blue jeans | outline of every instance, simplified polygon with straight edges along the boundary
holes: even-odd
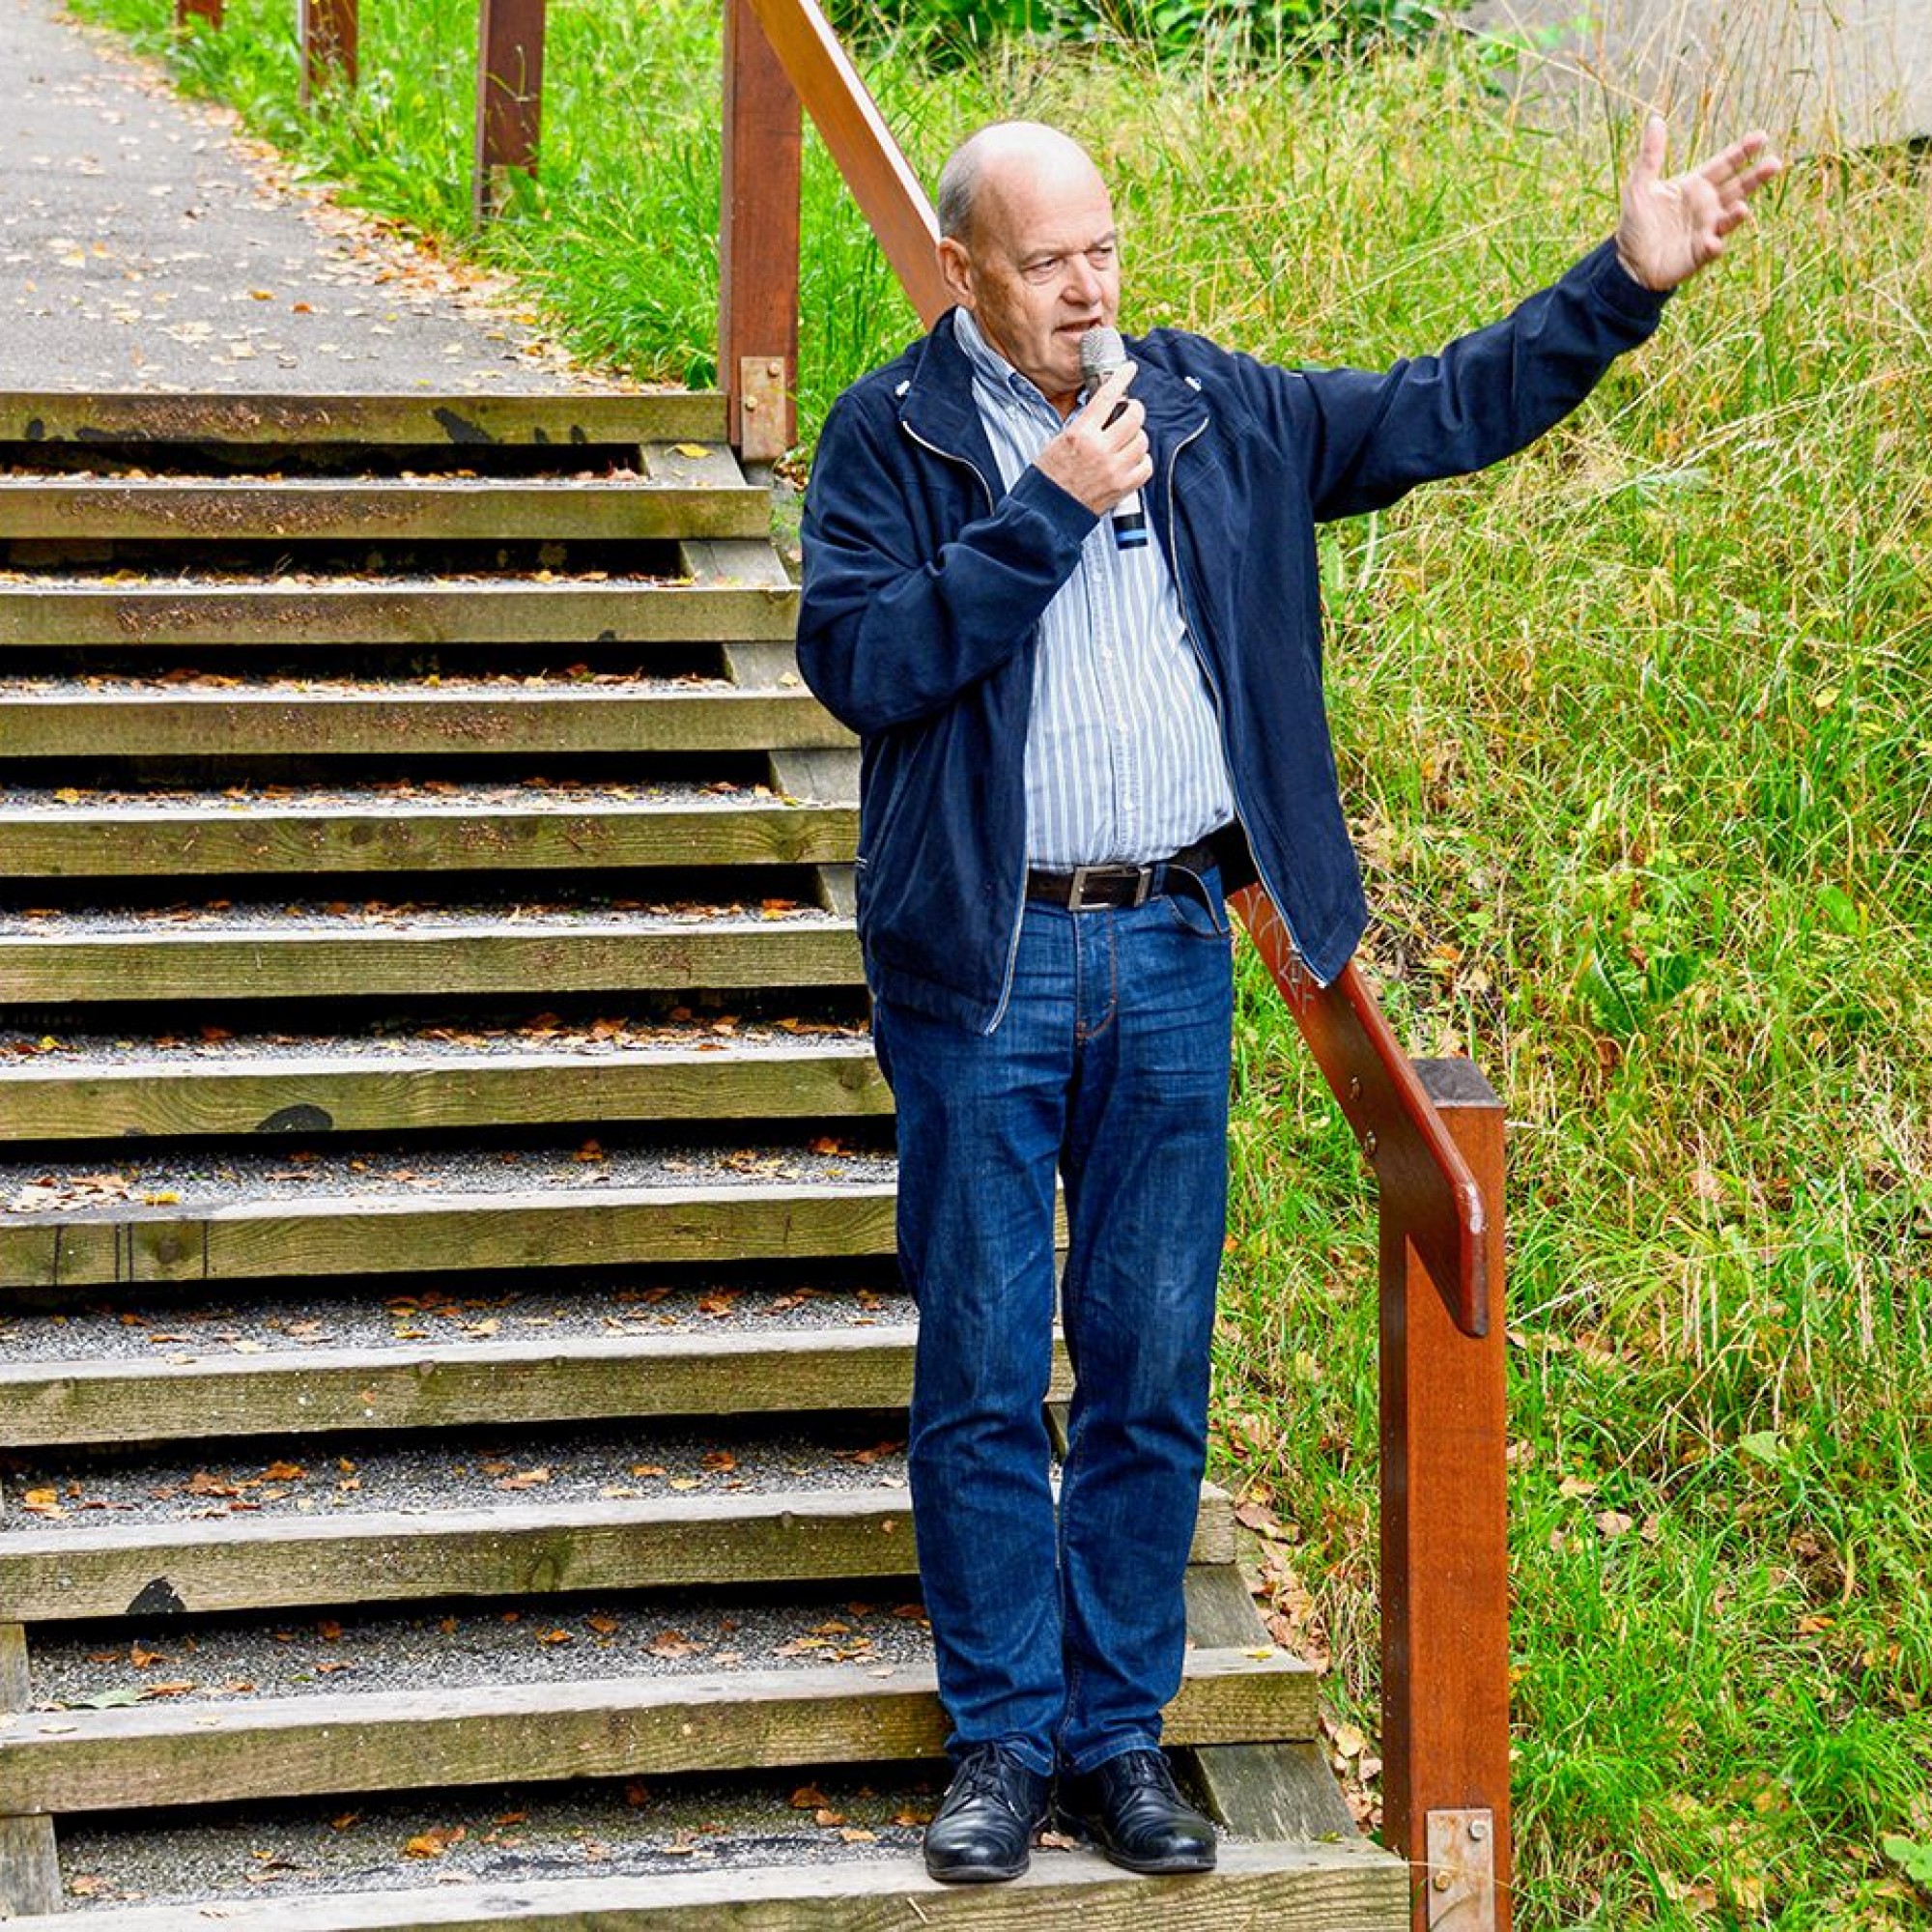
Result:
[[[978,1034],[892,1002],[875,1007],[875,1042],[897,1101],[899,1261],[920,1314],[909,1447],[917,1546],[952,1749],[997,1741],[1039,1773],[1086,1772],[1122,1751],[1158,1746],[1161,1710],[1179,1687],[1184,1646],[1182,1585],[1204,1467],[1210,1335],[1224,1226],[1232,997],[1231,938],[1217,875],[1208,872],[1204,897],[1179,891],[1135,908],[1071,912],[1036,902],[1026,906],[1009,1006],[993,1035]],[[1044,1415],[1055,1305],[1055,1170],[1064,1178],[1070,1241],[1060,1302],[1076,1382],[1056,1522]]]

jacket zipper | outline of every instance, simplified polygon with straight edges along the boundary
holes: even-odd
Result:
[[[1014,897],[1014,908],[1001,987],[994,1012],[984,1032],[989,1035],[996,1031],[1009,1003],[1022,929],[1026,896],[1026,837],[1023,783],[1023,820],[1021,847],[1021,866]],[[966,469],[978,482],[986,501],[988,515],[997,510],[997,500],[983,473],[970,458],[942,448],[923,437],[902,416],[898,419],[901,430],[911,440],[939,459]]]
[[[1221,687],[1200,642],[1202,632],[1188,607],[1188,589],[1179,555],[1175,504],[1175,479],[1179,454],[1208,428],[1209,418],[1205,418],[1172,449],[1167,475],[1167,539],[1170,568],[1187,626],[1188,642],[1211,695],[1231,789],[1238,817],[1245,827],[1246,813],[1235,758],[1230,754],[1226,735],[1226,710]],[[1259,879],[1287,929],[1290,942],[1306,974],[1320,986],[1328,983],[1314,972],[1288,913],[1285,899],[1263,870],[1259,855],[1254,860]]]

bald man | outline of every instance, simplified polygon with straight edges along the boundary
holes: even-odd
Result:
[[[921,1314],[909,1448],[918,1548],[955,1773],[923,1845],[932,1876],[970,1883],[1017,1876],[1051,1800],[1117,1863],[1157,1874],[1211,1867],[1214,1829],[1178,1794],[1159,1747],[1162,1709],[1179,1688],[1185,1641],[1181,1591],[1205,1460],[1209,1340],[1223,1235],[1232,992],[1227,891],[1259,875],[1315,979],[1340,972],[1367,919],[1322,712],[1317,523],[1388,505],[1416,484],[1496,462],[1556,423],[1658,321],[1667,292],[1716,257],[1778,162],[1755,134],[1690,174],[1663,178],[1663,124],[1649,124],[1612,239],[1502,322],[1385,372],[1279,369],[1172,329],[1130,342],[1131,363],[1084,393],[1079,342],[1120,307],[1121,248],[1106,185],[1079,146],[1050,128],[1015,122],[981,129],[951,156],[938,185],[939,264],[956,304],[922,341],[842,395],[826,423],[808,496],[798,656],[809,684],[864,743],[857,906],[880,1059],[897,1101],[900,1265]],[[1063,1181],[1070,1240],[1058,1298],[1075,1387],[1056,1511],[1044,1417],[1055,1311],[1055,1175]]]

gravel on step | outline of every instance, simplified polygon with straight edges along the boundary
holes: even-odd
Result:
[[[949,1776],[945,1765],[840,1766],[733,1776],[576,1781],[562,1785],[488,1787],[293,1804],[211,1807],[194,1813],[62,1821],[60,1843],[70,1910],[135,1903],[207,1905],[211,1918],[316,1892],[642,1877],[750,1865],[827,1866],[858,1860],[901,1861],[916,1872],[920,1838]],[[1054,1840],[1037,1856],[1066,1858],[1065,1842]]]
[[[706,1592],[584,1600],[536,1599],[483,1609],[447,1605],[398,1613],[365,1609],[217,1623],[116,1623],[111,1635],[37,1636],[31,1659],[32,1709],[43,1711],[164,1704],[171,1708],[271,1699],[623,1681],[636,1684],[733,1672],[847,1668],[857,1680],[888,1680],[930,1663],[929,1629],[910,1583],[888,1583],[887,1594],[860,1597],[849,1582],[831,1590],[787,1586],[783,1600]]]
[[[177,1147],[153,1155],[117,1158],[109,1170],[78,1173],[17,1159],[0,1163],[0,1202],[13,1211],[116,1212],[149,1218],[240,1207],[262,1201],[340,1196],[411,1198],[426,1204],[450,1195],[544,1193],[552,1206],[572,1195],[586,1203],[613,1190],[784,1187],[801,1183],[872,1190],[892,1183],[896,1165],[887,1156],[828,1142],[831,1152],[794,1145],[720,1148],[624,1142],[609,1135],[572,1147],[442,1150],[404,1146],[200,1153]]]
[[[851,922],[819,906],[782,896],[759,904],[658,902],[587,897],[572,901],[440,903],[372,899],[325,902],[224,900],[133,908],[106,906],[0,910],[0,936],[55,938],[75,944],[91,937],[184,930],[204,938],[297,933],[335,936],[368,930],[459,933],[478,927],[525,926],[533,931],[579,931],[639,936],[701,927],[708,931],[786,927],[841,928]]]
[[[210,701],[309,703],[404,701],[433,694],[437,700],[499,698],[519,690],[539,689],[552,696],[566,692],[581,698],[626,704],[638,699],[728,695],[742,689],[725,677],[693,672],[668,677],[635,671],[574,675],[564,667],[542,672],[505,672],[495,675],[439,675],[433,683],[419,677],[383,679],[318,674],[297,678],[205,673],[138,675],[123,672],[75,677],[0,676],[0,697],[116,702],[177,694],[210,697]]]
[[[451,1508],[536,1514],[547,1505],[740,1497],[810,1490],[863,1491],[904,1486],[903,1429],[895,1418],[839,1415],[813,1432],[784,1418],[772,1431],[736,1417],[730,1426],[597,1428],[520,1425],[513,1431],[449,1431],[431,1437],[264,1440],[185,1453],[175,1446],[135,1460],[112,1455],[43,1460],[10,1454],[0,1476],[0,1549],[11,1535],[212,1520],[252,1522],[279,1518],[338,1520],[384,1512],[433,1517]]]
[[[112,1299],[73,1311],[0,1313],[0,1357],[12,1365],[145,1360],[181,1365],[268,1354],[284,1357],[317,1350],[410,1352],[424,1344],[522,1343],[528,1345],[670,1334],[738,1340],[821,1330],[910,1324],[917,1317],[912,1299],[893,1284],[888,1262],[874,1264],[868,1286],[864,1263],[842,1266],[842,1281],[809,1280],[758,1263],[754,1277],[709,1269],[704,1279],[560,1288],[542,1284],[469,1294],[425,1287],[375,1300],[278,1294],[203,1302]]]
[[[655,1021],[613,1015],[570,1022],[553,1014],[536,1014],[523,1024],[467,1023],[458,1017],[430,1028],[380,1021],[367,1032],[339,1034],[248,1033],[215,1029],[194,1037],[164,1034],[148,1039],[83,1034],[50,1034],[0,1027],[0,1071],[16,1063],[57,1068],[70,1060],[84,1060],[104,1072],[133,1073],[148,1065],[269,1065],[366,1057],[466,1064],[478,1058],[566,1054],[587,1058],[632,1058],[650,1051],[724,1053],[743,1048],[809,1054],[869,1039],[865,1023],[801,1016],[767,1022],[722,1012],[714,1016]]]
[[[579,813],[639,806],[728,813],[752,805],[784,808],[789,803],[769,785],[727,782],[698,784],[557,781],[531,778],[521,781],[399,782],[369,786],[332,785],[231,786],[218,789],[0,786],[0,810],[80,815],[105,810],[165,819],[179,815],[219,812],[246,820],[266,815],[355,814],[439,818],[485,810],[529,813]]]
[[[149,602],[152,593],[200,590],[282,593],[316,589],[404,593],[497,587],[592,592],[691,587],[695,581],[688,575],[615,569],[587,571],[539,565],[469,570],[454,567],[430,573],[410,567],[351,573],[292,568],[268,578],[259,569],[170,560],[167,569],[145,574],[135,583],[123,572],[102,572],[83,563],[0,569],[0,594],[17,588],[44,592],[114,593]]]

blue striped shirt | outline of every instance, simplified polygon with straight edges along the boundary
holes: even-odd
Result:
[[[1234,817],[1230,787],[1213,702],[1191,646],[1171,572],[1158,544],[1120,549],[1108,517],[1085,540],[1080,562],[1039,618],[1032,716],[1025,755],[1029,864],[1050,869],[1160,858],[1199,840]],[[956,336],[973,368],[975,402],[1007,489],[1064,426],[1041,392],[993,350],[965,309],[955,312]]]

